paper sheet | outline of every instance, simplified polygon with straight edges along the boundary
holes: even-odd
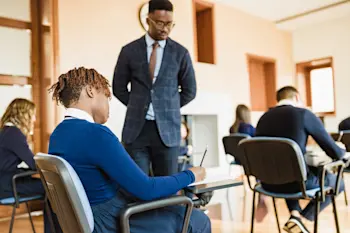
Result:
[[[234,180],[239,177],[237,177],[225,175],[212,175],[214,176],[210,176],[205,179],[204,180],[200,182],[196,182],[189,185],[188,185],[189,187],[192,186],[203,184],[207,184],[221,181],[230,180]]]

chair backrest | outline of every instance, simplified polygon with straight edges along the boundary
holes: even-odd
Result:
[[[233,156],[234,158],[240,162],[241,160],[239,152],[238,146],[241,140],[248,138],[250,138],[250,135],[246,134],[236,133],[228,136],[223,137],[222,142],[223,140],[224,149],[226,154]]]
[[[340,134],[338,133],[333,132],[329,134],[331,135],[331,136],[334,141],[338,141],[339,139]]]
[[[342,131],[343,135],[342,134],[341,142],[345,145],[347,152],[350,152],[350,130],[345,130],[347,131]]]
[[[91,233],[94,228],[94,220],[90,204],[86,195],[86,193],[78,176],[70,164],[61,157],[40,153],[38,153],[34,158],[49,199],[53,210],[56,214],[63,232],[70,232]]]
[[[284,138],[266,137],[256,137],[242,140],[239,145],[240,153],[242,157],[241,161],[247,176],[254,176],[263,183],[267,184],[276,185],[297,182],[302,185],[307,178],[307,172],[306,165],[303,154],[298,144],[292,140]]]

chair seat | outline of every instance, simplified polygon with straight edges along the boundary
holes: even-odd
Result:
[[[45,197],[42,195],[37,195],[33,196],[25,197],[20,197],[19,199],[19,203],[20,203],[36,200],[43,200]],[[14,197],[10,197],[8,198],[0,199],[0,205],[11,205],[15,204],[15,199]]]
[[[281,193],[271,192],[264,189],[261,185],[257,185],[255,188],[256,191],[265,195],[270,196],[275,198],[292,199],[303,199],[304,197],[302,193],[303,192],[293,193]],[[306,191],[306,193],[307,197],[312,199],[316,197],[316,193],[321,190],[319,189],[321,188],[316,188],[314,189],[310,189]],[[332,188],[330,187],[325,187],[325,190],[329,190]]]

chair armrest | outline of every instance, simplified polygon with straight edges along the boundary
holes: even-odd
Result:
[[[38,174],[38,172],[36,171],[25,171],[27,172],[22,172],[13,176],[12,179],[12,183],[13,195],[15,199],[16,205],[17,208],[19,205],[19,197],[17,192],[16,181],[19,178],[30,176],[35,175],[33,174]]]
[[[184,204],[187,206],[183,228],[182,233],[187,233],[187,231],[189,224],[190,217],[192,212],[193,204],[192,200],[190,198],[183,196],[176,196],[168,198],[162,199],[161,199],[149,202],[141,203],[137,203],[133,204],[128,207],[123,211],[122,211],[120,219],[121,223],[121,227],[122,233],[130,233],[130,229],[129,220],[132,215],[143,212],[147,211],[161,208],[169,206]]]
[[[321,196],[321,200],[324,201],[325,199],[325,190],[324,183],[327,170],[334,169],[338,170],[337,171],[337,177],[335,189],[333,190],[334,194],[333,192],[334,195],[338,195],[339,191],[340,184],[342,177],[343,172],[345,164],[344,163],[342,160],[338,160],[324,165],[322,167],[322,171],[320,175],[320,182]]]

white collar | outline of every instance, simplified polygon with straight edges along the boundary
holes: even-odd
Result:
[[[85,120],[89,122],[94,123],[94,119],[93,118],[90,114],[85,111],[75,108],[69,108],[66,110],[65,117],[77,118],[78,119]]]
[[[10,126],[16,126],[11,122],[7,122],[3,125],[8,126],[12,127]]]
[[[288,105],[292,106],[297,107],[297,103],[294,101],[286,99],[284,99],[280,101],[277,103],[277,106]]]
[[[154,46],[153,45],[155,41],[148,33],[146,33],[145,38],[147,46],[148,47]],[[158,42],[160,46],[160,47],[164,49],[164,48],[166,44],[166,40],[162,40],[158,41]]]

